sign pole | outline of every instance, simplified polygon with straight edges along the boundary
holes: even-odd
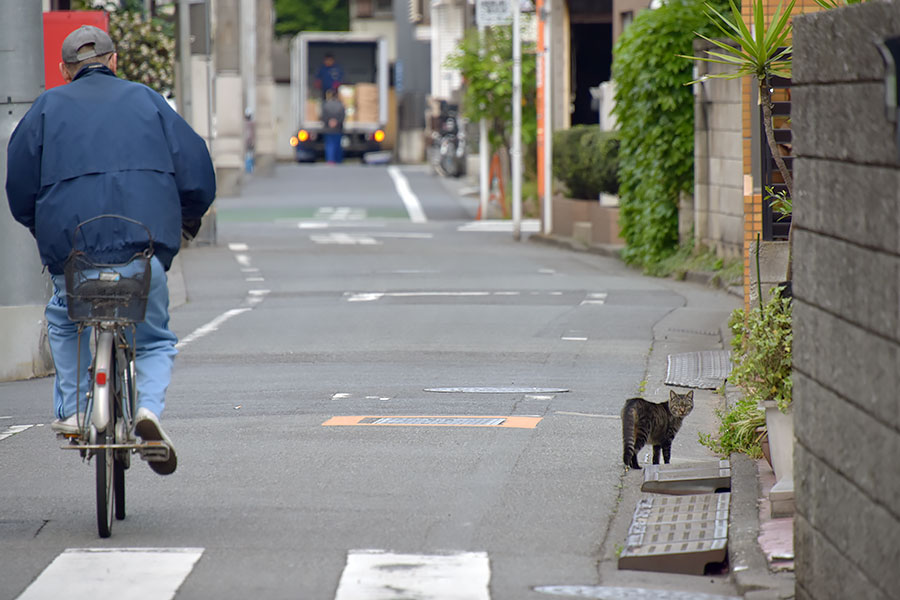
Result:
[[[479,122],[479,213],[480,219],[488,219],[487,215],[490,183],[489,178],[490,151],[488,138],[487,125],[487,120],[482,117]],[[485,50],[485,45],[487,40],[486,27],[481,19],[478,23],[479,39],[479,52],[480,56],[484,56]]]

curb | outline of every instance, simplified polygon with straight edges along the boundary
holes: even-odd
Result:
[[[759,475],[756,461],[742,454],[732,454],[730,458],[732,469],[732,497],[728,533],[728,557],[731,575],[739,593],[746,600],[782,600],[794,598],[794,573],[776,573],[770,570],[766,557],[758,542],[760,531],[759,503],[761,498]],[[619,259],[623,246],[589,245],[567,238],[543,234],[532,234],[529,240],[574,251],[587,252]],[[689,271],[680,280],[707,287],[720,289],[742,298],[744,290],[725,285],[714,273]],[[720,341],[725,348],[730,347],[731,330],[725,322],[720,325]],[[730,386],[726,386],[725,396],[729,404],[739,392]]]

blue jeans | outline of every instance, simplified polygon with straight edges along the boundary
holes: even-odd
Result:
[[[176,349],[177,338],[168,328],[169,317],[168,312],[169,297],[166,272],[157,258],[153,257],[151,261],[152,275],[145,320],[136,325],[136,382],[138,394],[138,407],[144,407],[160,417],[164,407],[166,390],[170,382]],[[57,418],[64,419],[85,408],[85,395],[89,388],[88,368],[91,360],[89,345],[90,329],[86,328],[81,338],[80,374],[78,367],[78,325],[68,319],[64,275],[52,275],[54,292],[45,310],[49,342],[56,370],[54,393],[54,410]],[[80,387],[81,401],[77,402],[76,385]],[[131,341],[130,327],[127,336]]]
[[[342,133],[326,133],[324,136],[324,148],[326,161],[330,163],[341,163],[343,156],[343,150],[341,145]]]

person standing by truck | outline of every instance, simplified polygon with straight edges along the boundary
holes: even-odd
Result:
[[[345,109],[338,96],[336,89],[327,89],[325,93],[325,100],[323,105],[322,112],[325,157],[328,164],[337,164],[342,162],[343,154],[342,146],[343,126],[345,115]]]
[[[326,94],[328,90],[332,90],[336,91],[343,82],[344,74],[342,67],[336,61],[332,53],[325,53],[323,62],[316,74],[315,84],[321,90],[323,101],[327,99]]]

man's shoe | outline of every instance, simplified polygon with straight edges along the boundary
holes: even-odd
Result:
[[[176,470],[177,464],[177,460],[174,448],[171,441],[165,433],[160,424],[157,416],[148,409],[142,407],[137,410],[136,418],[135,431],[136,435],[146,442],[151,441],[161,441],[168,447],[169,453],[168,459],[164,461],[148,461],[151,468],[157,473],[161,475],[167,475],[172,473]]]
[[[66,435],[75,435],[79,434],[79,424],[84,422],[85,413],[77,413],[65,419],[58,419],[52,422],[50,426],[53,431],[59,434]]]

